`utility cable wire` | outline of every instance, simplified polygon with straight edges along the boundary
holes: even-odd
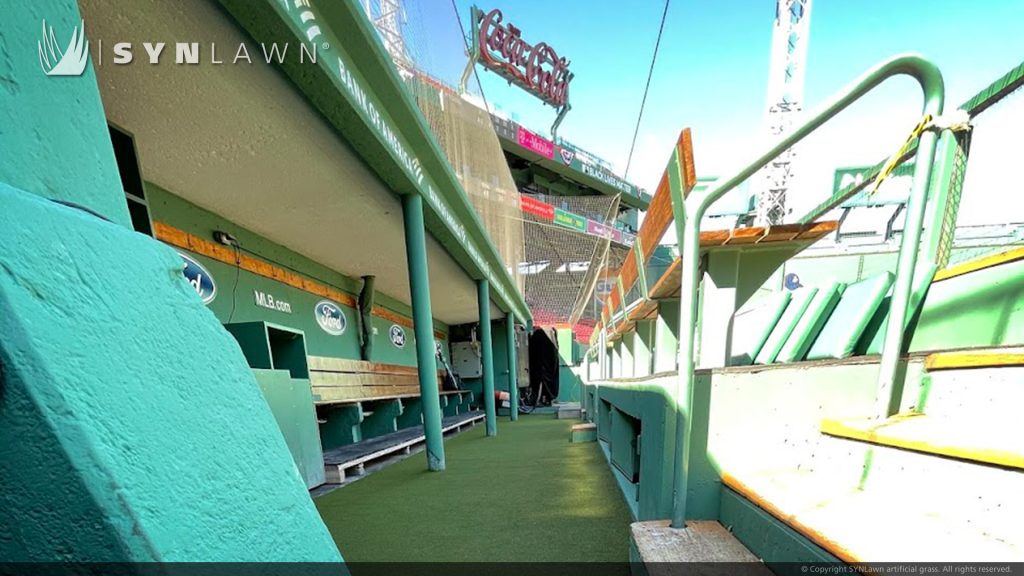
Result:
[[[638,116],[625,170],[623,178],[627,179],[634,151],[650,85],[659,49],[667,14],[669,8],[670,0],[666,0],[665,3],[654,50]]]

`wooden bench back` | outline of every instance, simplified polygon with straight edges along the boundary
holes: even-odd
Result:
[[[308,356],[312,393],[319,396],[318,403],[325,403],[419,396],[420,392],[417,367],[405,366],[320,356]],[[438,371],[438,386],[440,390],[443,380],[443,372]]]

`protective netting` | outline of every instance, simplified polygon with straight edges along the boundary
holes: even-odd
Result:
[[[580,339],[588,338],[602,307],[602,298],[606,296],[630,247],[622,242],[623,235],[613,226],[619,210],[619,197],[601,196],[545,196],[528,189],[518,190],[512,177],[476,74],[472,69],[463,79],[468,59],[466,40],[470,25],[468,12],[459,15],[450,0],[363,0],[364,7],[399,70],[533,314],[536,326],[574,326]],[[522,210],[521,191],[544,205],[552,213],[542,216]],[[456,88],[465,79],[465,93]]]
[[[519,290],[524,289],[518,265],[523,259],[523,227],[520,216],[518,192],[496,135],[478,83],[472,77],[464,94],[458,94],[459,77],[467,59],[460,20],[450,1],[430,0],[403,2],[396,0],[364,0],[364,6],[424,116]]]
[[[581,227],[573,228],[536,214],[524,213],[522,217],[525,237],[525,261],[520,268],[524,278],[526,301],[534,316],[535,324],[545,326],[569,326],[575,329],[577,338],[585,341],[599,316],[604,300],[611,288],[611,281],[617,274],[630,248],[625,245]],[[531,199],[554,207],[562,213],[581,218],[577,222],[595,221],[611,228],[619,207],[619,197],[591,196],[547,196],[540,194],[530,194]]]

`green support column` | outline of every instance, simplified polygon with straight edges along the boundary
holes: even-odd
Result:
[[[619,376],[622,378],[632,378],[634,375],[634,369],[635,363],[634,356],[636,332],[628,332],[622,335],[620,342],[620,364],[621,366]]]
[[[708,262],[701,286],[698,315],[700,319],[700,325],[696,331],[698,341],[697,348],[699,352],[696,363],[699,368],[714,368],[727,366],[730,357],[732,330],[732,316],[738,307],[737,288],[739,281],[740,251],[733,249],[710,253],[707,257]]]
[[[650,375],[652,370],[654,331],[654,320],[638,320],[636,323],[636,334],[634,342],[634,367],[633,371],[634,377],[645,377]]]
[[[483,389],[486,419],[486,435],[490,437],[496,436],[497,432],[496,419],[495,393],[490,311],[489,284],[486,279],[477,280],[481,347],[482,351]]]
[[[657,317],[655,321],[654,335],[653,368],[654,373],[675,372],[677,368],[678,330],[679,300],[660,300],[658,304]]]
[[[445,460],[442,429],[442,420],[433,334],[433,322],[430,298],[422,197],[415,195],[402,196],[402,201],[411,298],[412,302],[418,372],[422,405],[427,460],[429,471],[441,471],[445,470]]]
[[[515,336],[515,318],[510,312],[506,317],[507,354],[509,374],[510,416],[510,421],[518,421],[518,416],[519,399],[518,394],[518,377],[516,341]]]

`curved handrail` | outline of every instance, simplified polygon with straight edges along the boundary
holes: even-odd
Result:
[[[676,222],[682,261],[680,302],[687,302],[680,307],[678,360],[679,382],[676,394],[676,439],[672,527],[685,527],[688,465],[692,424],[689,414],[693,403],[695,327],[699,254],[700,221],[712,203],[753,175],[777,156],[794,145],[841,111],[889,78],[899,75],[912,76],[921,87],[924,97],[923,113],[935,116],[942,114],[944,103],[944,83],[939,69],[920,55],[907,54],[894,57],[870,69],[809,115],[806,120],[748,163],[745,167],[702,192],[692,192],[684,202],[684,222]],[[908,202],[905,228],[901,243],[879,376],[876,401],[886,416],[890,415],[897,400],[892,393],[903,336],[926,203],[937,136],[930,129],[920,135],[911,196]]]

